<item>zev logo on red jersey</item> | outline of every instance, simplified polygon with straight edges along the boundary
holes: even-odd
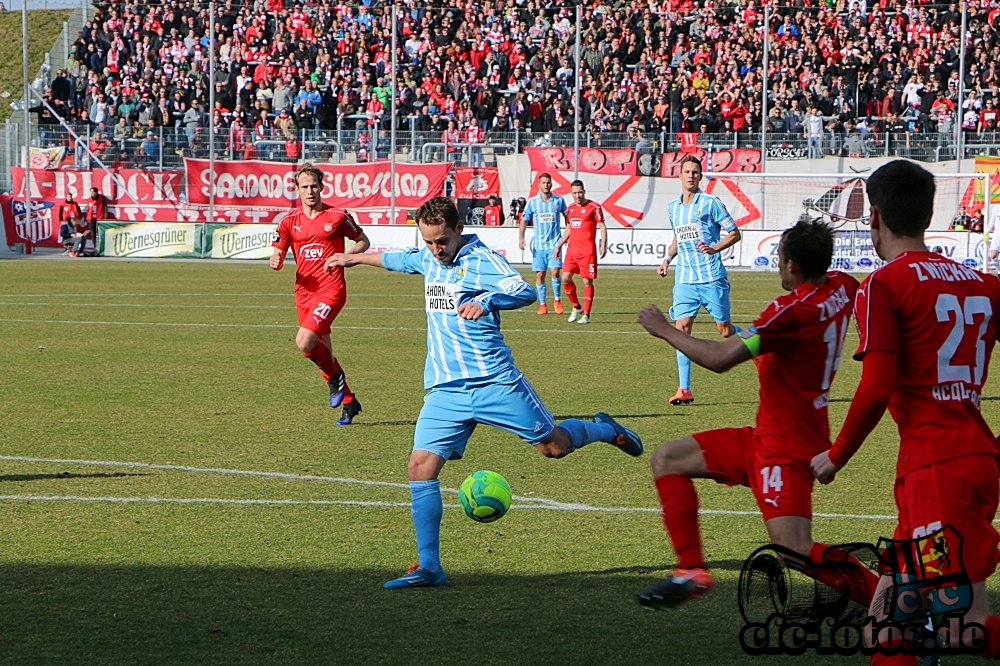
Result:
[[[310,262],[315,261],[322,260],[324,253],[324,246],[320,243],[309,243],[301,247],[299,251],[299,257],[304,261]]]

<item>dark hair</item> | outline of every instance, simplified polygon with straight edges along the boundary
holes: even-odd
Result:
[[[929,226],[933,210],[935,190],[935,182],[932,174],[915,163],[904,160],[894,160],[877,169],[867,180],[866,190],[871,205],[878,210],[880,218],[894,235],[919,238]]]
[[[795,225],[787,229],[782,233],[780,246],[786,261],[794,261],[807,279],[819,278],[826,273],[830,266],[834,247],[834,236],[829,226],[818,219],[813,219],[804,213]]]
[[[694,164],[698,166],[699,173],[704,173],[701,162],[698,158],[691,154],[686,154],[680,161],[678,168],[678,174],[682,171],[684,164],[689,162]]]
[[[552,181],[552,176],[547,172],[543,172],[539,174],[538,173],[537,180],[544,178],[550,179],[548,180]]]
[[[416,223],[435,226],[444,223],[449,230],[455,230],[460,220],[457,208],[453,202],[448,197],[436,197],[427,201],[416,210],[414,217]]]
[[[571,187],[576,187],[578,186],[585,189],[585,188],[584,184],[582,180],[576,179],[578,180],[574,180],[571,184]]]

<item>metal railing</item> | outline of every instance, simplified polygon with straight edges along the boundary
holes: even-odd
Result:
[[[222,160],[255,159],[282,161],[304,160],[341,163],[387,159],[390,143],[387,129],[376,123],[368,126],[366,117],[343,117],[336,130],[298,129],[291,132],[297,144],[289,153],[286,134],[274,129],[262,138],[255,135],[252,127],[235,134],[228,129],[216,131],[215,157]],[[769,162],[827,157],[906,157],[928,163],[955,159],[954,136],[949,132],[887,132],[877,128],[835,133],[826,128],[822,136],[811,139],[801,133],[768,133],[766,158]],[[183,169],[183,157],[209,157],[208,128],[189,128],[180,123],[169,127],[96,127],[92,125],[73,125],[81,138],[103,160],[122,168]],[[555,147],[572,150],[573,134],[520,131],[488,131],[484,143],[442,142],[442,131],[417,132],[411,119],[408,128],[397,132],[397,160],[412,162],[441,162],[450,159],[464,165],[495,166],[497,156],[522,152],[528,147]],[[682,136],[662,131],[658,133],[582,133],[579,144],[581,148],[629,148],[654,155],[682,150]],[[32,147],[65,147],[76,168],[91,168],[88,152],[59,125],[40,124],[32,113]],[[17,114],[8,120],[0,135],[0,191],[11,190],[10,167],[21,164],[23,143],[23,115]],[[760,135],[754,132],[699,134],[694,138],[697,147],[710,151],[760,147]],[[1000,155],[1000,132],[966,132],[963,136],[963,160],[982,155]],[[147,141],[149,130],[154,133],[152,144]],[[362,125],[351,127],[351,121],[362,120]]]

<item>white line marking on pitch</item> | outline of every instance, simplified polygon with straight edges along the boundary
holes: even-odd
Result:
[[[0,460],[34,463],[69,464],[89,466],[120,467],[198,473],[261,477],[387,487],[409,490],[408,484],[358,479],[289,473],[215,468],[204,468],[167,464],[71,459],[54,459],[18,456],[0,456]],[[0,497],[0,501],[78,501],[130,503],[136,502],[192,504],[196,503],[280,505],[284,504],[409,507],[410,503],[371,502],[340,500],[249,500],[202,498],[190,499],[160,498],[104,498],[65,496],[30,496],[13,495]],[[514,495],[513,499],[518,502],[513,508],[608,513],[660,513],[660,509],[643,507],[599,507],[576,503],[565,503],[543,498]],[[870,520],[896,520],[896,516],[854,514],[814,513],[814,518]],[[700,509],[699,513],[703,515],[736,516],[761,516],[760,511],[743,511]],[[459,490],[441,487],[442,492],[457,494]],[[448,508],[455,508],[459,505],[444,505]]]
[[[207,323],[151,322],[123,322],[62,320],[1,318],[0,323],[26,323],[113,326],[185,327],[202,328],[298,329],[298,325],[268,324],[241,324]],[[556,334],[568,334],[649,335],[644,331],[588,330],[530,329],[512,329],[504,328],[503,333]],[[347,326],[336,325],[335,330],[394,331],[426,332],[426,328],[400,327],[381,327]]]
[[[292,295],[290,291],[277,293],[95,293],[87,294],[88,297],[282,297],[287,298]],[[424,298],[419,294],[408,293],[404,294],[378,293],[373,294],[352,292],[349,297],[356,298]],[[0,294],[0,297],[13,297],[74,298],[76,294],[37,293],[27,294],[6,293],[8,294]],[[618,296],[609,298],[609,300],[625,300],[650,301],[655,300],[655,296],[630,297]],[[766,304],[771,300],[749,299],[730,299],[730,303],[749,303]]]

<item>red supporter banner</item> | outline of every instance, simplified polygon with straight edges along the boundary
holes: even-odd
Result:
[[[292,209],[298,204],[293,177],[297,167],[293,164],[252,161],[215,162],[216,183],[215,206],[248,206],[274,210]],[[330,205],[347,209],[366,208],[389,208],[391,199],[390,178],[390,166],[387,161],[367,164],[320,165],[324,175],[323,201]],[[413,164],[403,163],[396,166],[396,206],[405,209],[417,208],[428,199],[441,194],[452,164]],[[208,160],[185,159],[189,204],[208,205],[211,180]]]
[[[637,175],[638,156],[635,150],[625,149],[579,148],[579,172],[607,175]],[[533,172],[574,171],[574,152],[572,148],[545,148],[529,147],[525,149],[529,158],[530,167]]]
[[[681,160],[687,155],[692,155],[696,157],[702,162],[705,172],[724,173],[759,173],[761,169],[761,160],[760,149],[734,149],[716,150],[711,153],[711,166],[707,160],[709,153],[705,149],[685,150],[682,145],[681,151],[663,154],[661,176],[669,178],[679,177]]]
[[[91,186],[95,186],[114,204],[135,205],[133,198],[143,204],[164,205],[178,205],[183,188],[184,171],[149,171],[126,169],[113,171],[121,180],[104,171],[67,171],[32,169],[31,194],[33,199],[64,201],[66,194],[71,194],[82,207],[89,199]],[[11,168],[15,198],[24,198],[25,169],[20,167]]]
[[[457,167],[455,174],[455,191],[457,199],[485,199],[492,195],[500,196],[500,182],[499,171],[497,167]]]

